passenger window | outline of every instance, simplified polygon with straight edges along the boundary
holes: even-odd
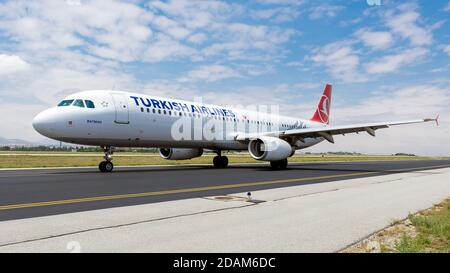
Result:
[[[79,99],[77,99],[73,104],[73,106],[75,106],[83,108],[85,107],[84,104],[83,100]]]
[[[58,107],[64,106],[68,106],[71,105],[74,100],[65,100],[61,101],[58,105]]]
[[[89,108],[95,108],[95,107],[94,103],[90,100],[85,100],[86,107]]]

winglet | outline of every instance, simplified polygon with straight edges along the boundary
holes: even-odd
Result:
[[[425,122],[435,121],[437,126],[439,126],[439,114],[435,117],[437,118],[428,118],[424,119],[424,123]]]

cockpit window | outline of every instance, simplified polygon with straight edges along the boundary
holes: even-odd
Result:
[[[74,100],[65,100],[61,101],[58,105],[58,107],[64,106],[68,106],[71,105]]]
[[[89,108],[95,108],[95,107],[94,103],[90,100],[85,100],[86,107]]]
[[[85,107],[84,104],[83,100],[79,99],[77,99],[73,104],[73,106],[81,107],[84,108]]]

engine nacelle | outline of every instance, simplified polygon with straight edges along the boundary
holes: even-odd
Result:
[[[257,160],[272,161],[276,161],[280,160],[285,159],[291,155],[293,151],[293,149],[289,143],[281,139],[274,137],[259,137],[261,138],[254,139],[249,142],[248,149],[249,152],[252,157]]]
[[[159,152],[161,157],[168,160],[182,160],[191,159],[196,157],[200,157],[203,153],[203,149],[199,148],[160,148]]]

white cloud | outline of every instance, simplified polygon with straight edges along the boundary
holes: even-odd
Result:
[[[322,84],[315,82],[304,82],[302,83],[297,83],[293,85],[294,88],[301,89],[317,89],[318,92]]]
[[[151,37],[152,32],[148,24],[153,15],[135,4],[118,1],[104,1],[94,0],[87,2],[80,2],[80,5],[70,5],[63,1],[41,1],[37,2],[27,1],[10,1],[0,4],[0,28],[18,43],[18,49],[31,55],[42,54],[57,56],[61,50],[67,50],[73,47],[85,47],[95,56],[122,61],[131,61],[136,59]]]
[[[255,1],[261,4],[268,5],[289,5],[294,6],[303,4],[306,1],[304,0],[257,0]]]
[[[159,16],[154,16],[152,20],[151,19],[151,24],[157,29],[160,31],[169,35],[173,38],[177,40],[181,40],[185,38],[189,35],[190,35],[193,30],[187,27],[182,21],[183,20],[172,19],[164,15],[157,15]]]
[[[391,33],[390,32],[376,31],[372,31],[368,29],[359,29],[355,34],[365,45],[371,47],[375,49],[385,49],[392,45],[393,41],[393,37]]]
[[[26,71],[30,68],[30,65],[19,56],[14,55],[0,54],[0,76]]]
[[[232,66],[232,67],[219,64],[214,64],[212,65],[202,65],[188,72],[183,76],[178,78],[178,82],[195,82],[200,81],[213,82],[227,79],[232,78],[236,78],[253,77],[275,72],[273,66],[269,65],[260,65],[262,66],[251,64],[241,64]]]
[[[202,54],[207,57],[219,55],[226,55],[230,60],[240,59],[244,60],[248,59],[261,60],[262,56],[266,58],[275,58],[281,54],[278,46],[289,41],[290,37],[296,33],[293,29],[285,29],[273,28],[261,25],[251,25],[239,23],[233,23],[231,24],[217,24],[212,27],[212,31],[217,30],[223,31],[228,39],[213,44],[203,49]]]
[[[388,119],[392,119],[392,117],[401,118],[417,118],[434,117],[438,112],[443,114],[449,111],[448,106],[450,103],[450,88],[444,88],[432,85],[414,85],[405,87],[392,91],[382,91],[377,94],[367,98],[357,105],[353,105],[340,108],[336,118],[343,121],[370,120],[374,121],[381,118]]]
[[[401,36],[402,38],[409,39],[412,44],[418,46],[428,45],[432,43],[433,39],[432,34],[430,30],[424,27],[420,26],[421,22],[421,17],[417,10],[417,6],[414,4],[407,3],[409,4],[403,4],[395,11],[391,11],[387,12],[385,16],[386,24],[393,32]]]
[[[444,11],[450,11],[450,2],[444,7]]]
[[[181,32],[175,39],[185,39],[189,42],[196,45],[197,53],[194,58],[208,58],[225,56],[233,60],[242,59],[261,59],[278,55],[272,53],[277,50],[280,45],[287,42],[294,33],[294,31],[289,29],[280,29],[275,27],[263,25],[245,23],[240,20],[232,20],[236,18],[242,19],[242,14],[247,10],[239,4],[229,3],[222,1],[177,0],[164,2],[160,1],[153,1],[148,4],[151,10],[165,13],[165,24],[156,26],[158,30],[167,32],[166,28],[171,28],[176,26],[181,27],[188,31]],[[295,17],[295,12],[290,8],[275,8],[280,14],[269,14],[272,19],[276,21],[290,20],[289,18]],[[204,44],[204,48],[197,47]],[[184,56],[191,56],[191,53]]]
[[[450,44],[448,45],[447,45],[443,47],[443,51],[450,56]]]
[[[310,13],[309,18],[313,20],[324,18],[328,18],[337,16],[340,11],[345,7],[342,6],[326,4],[319,4],[321,5],[314,6],[310,11]]]
[[[203,33],[196,33],[192,35],[188,38],[189,43],[190,42],[196,44],[200,44],[207,40],[207,36]]]
[[[12,97],[17,96],[26,96],[30,98],[34,98],[46,106],[53,105],[61,99],[72,93],[84,90],[107,89],[114,89],[137,90],[136,80],[131,76],[113,71],[104,70],[95,72],[89,72],[79,71],[72,69],[58,67],[44,70],[45,74],[41,71],[37,71],[32,75],[30,75],[28,80],[16,87],[10,87],[9,95]]]
[[[193,54],[195,50],[192,45],[196,46],[198,53],[210,53],[215,51],[207,48],[212,45],[227,44],[216,52],[220,54],[224,53],[236,59],[242,58],[253,49],[258,49],[258,53],[252,52],[248,55],[259,55],[272,56],[265,51],[273,51],[281,44],[287,42],[292,34],[292,30],[283,30],[268,26],[243,23],[243,17],[240,17],[244,10],[241,5],[222,1],[181,0],[171,1],[152,1],[142,6],[132,1],[122,1],[114,0],[108,1],[96,0],[75,2],[55,1],[41,1],[37,2],[21,0],[0,3],[0,30],[17,43],[15,50],[25,57],[58,59],[62,51],[80,50],[86,54],[98,58],[119,62],[147,61],[151,62],[187,58],[199,58],[199,54]],[[237,39],[237,48],[230,44]],[[286,9],[284,15],[290,13]],[[199,47],[205,43],[204,48]],[[262,31],[263,36],[258,35]]]
[[[178,79],[179,82],[183,82],[202,81],[212,82],[221,80],[229,78],[242,77],[237,71],[232,68],[222,65],[215,64],[213,65],[204,65],[197,68],[188,72],[187,75]]]
[[[13,138],[24,139],[30,141],[42,140],[44,138],[38,134],[33,128],[31,124],[33,117],[41,111],[43,110],[42,106],[37,104],[3,103],[0,109],[0,117],[12,117],[10,118],[0,118],[0,127],[2,130],[1,137],[9,138]]]
[[[367,80],[366,78],[359,70],[360,59],[352,47],[350,42],[345,41],[341,41],[325,45],[325,46],[315,50],[314,55],[308,57],[317,64],[327,67],[327,69],[332,76],[337,79],[341,80],[345,82],[363,82]]]
[[[303,62],[297,61],[293,61],[286,63],[286,66],[291,67],[301,67],[305,65]]]
[[[366,69],[368,73],[372,74],[376,74],[392,72],[397,71],[401,66],[413,63],[421,58],[422,58],[428,54],[429,50],[424,48],[413,48],[404,51],[401,53],[390,55],[385,56],[377,60],[371,62],[366,65]]]
[[[185,0],[171,0],[169,1],[152,1],[148,3],[149,8],[154,11],[157,12],[161,11],[169,17],[175,22],[191,30],[202,28],[206,28],[213,23],[226,21],[231,16],[240,14],[243,8],[240,5],[232,4],[222,1]]]
[[[272,65],[261,65],[245,64],[241,64],[240,66],[239,64],[238,70],[242,71],[242,73],[243,73],[250,76],[258,76],[270,73],[274,73],[275,71]]]
[[[254,19],[265,20],[270,20],[277,23],[289,22],[295,19],[300,15],[300,11],[298,9],[291,7],[277,7],[277,8],[254,10],[250,11],[251,17]]]
[[[181,43],[174,39],[168,36],[163,34],[158,34],[154,41],[149,45],[144,54],[143,59],[150,62],[156,62],[166,60],[171,60],[176,59],[182,57],[190,57],[196,55],[197,51],[194,49]]]

